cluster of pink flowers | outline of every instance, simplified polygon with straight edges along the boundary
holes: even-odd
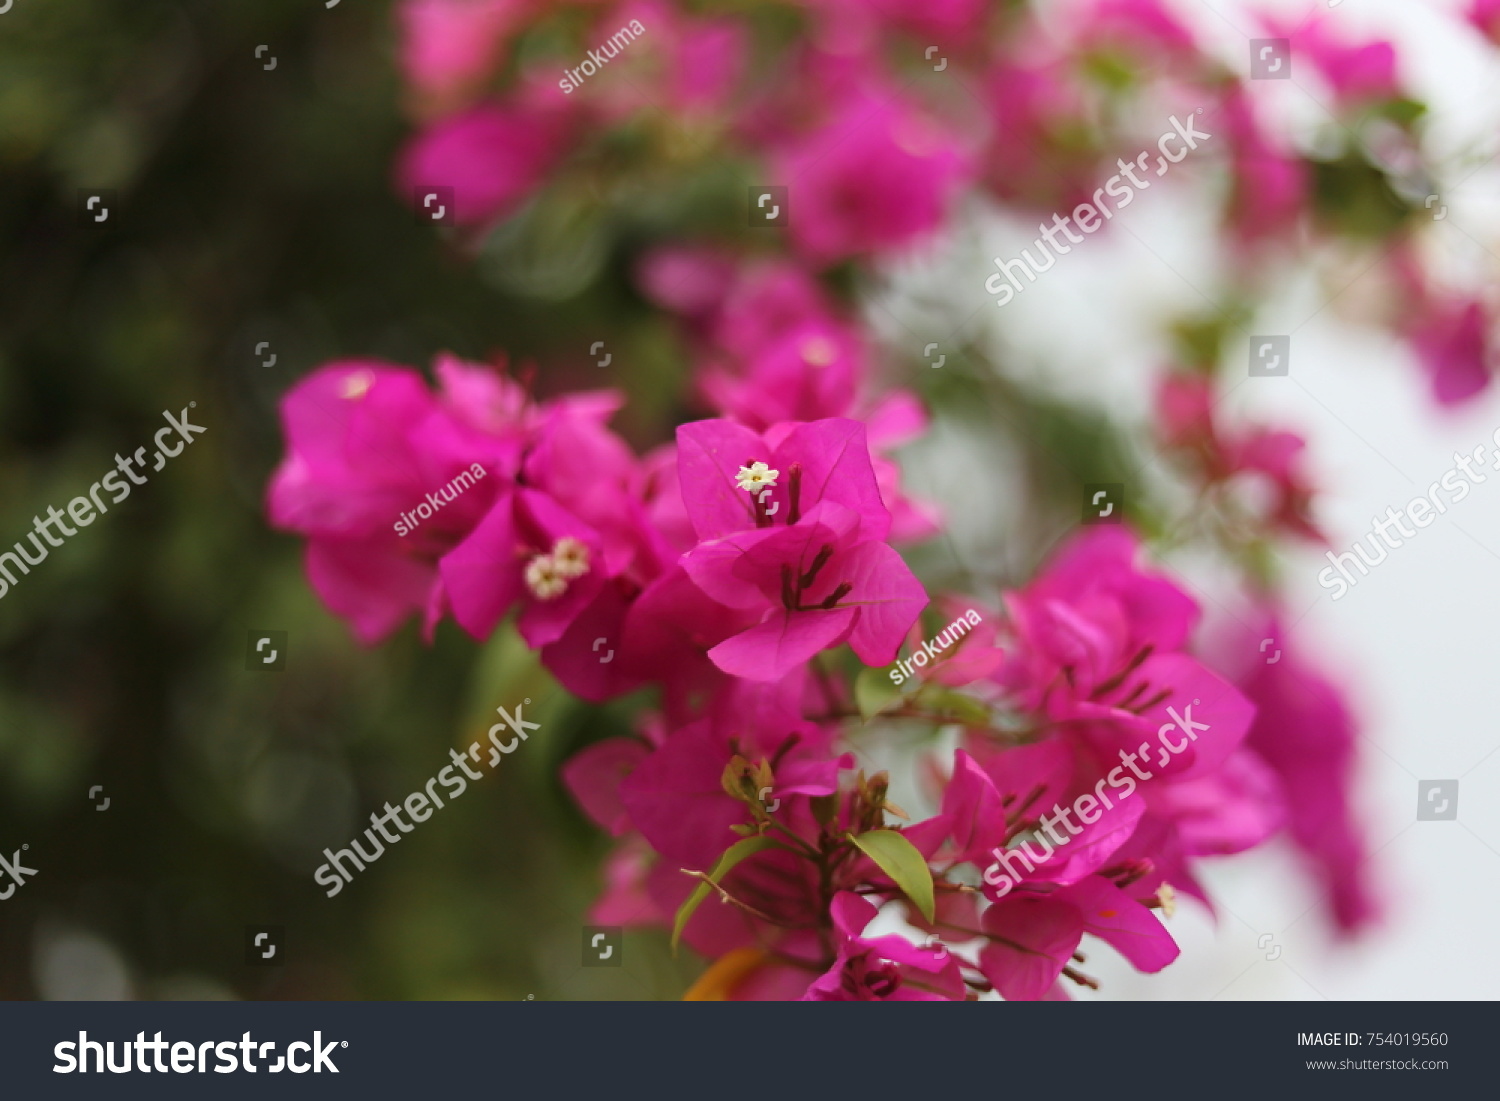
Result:
[[[1437,174],[1423,163],[1416,128],[1425,108],[1406,90],[1392,41],[1352,39],[1328,14],[1293,23],[1264,19],[1263,34],[1288,40],[1302,90],[1319,97],[1345,150],[1302,152],[1270,125],[1262,85],[1242,79],[1159,0],[1072,0],[1062,17],[1044,25],[1024,8],[965,0],[936,4],[799,0],[764,5],[802,21],[801,33],[787,39],[785,19],[758,23],[749,12],[692,15],[667,0],[404,0],[400,59],[422,128],[398,159],[397,182],[409,200],[427,185],[453,188],[458,223],[478,231],[552,190],[564,195],[622,171],[611,145],[621,132],[671,151],[684,173],[704,164],[757,163],[759,182],[794,184],[796,213],[786,231],[791,252],[813,271],[909,246],[946,222],[961,194],[977,191],[1027,211],[1072,210],[1108,175],[1128,138],[1118,132],[1116,105],[1124,90],[1147,90],[1198,106],[1228,169],[1221,224],[1247,294],[1258,293],[1277,256],[1335,242],[1368,248],[1372,266],[1388,273],[1400,292],[1380,320],[1408,342],[1442,404],[1461,403],[1490,385],[1497,352],[1496,304],[1475,291],[1451,287],[1413,245],[1428,211],[1419,204]],[[578,89],[558,77],[592,51],[613,61]],[[1491,0],[1472,0],[1469,22],[1491,38],[1500,19]],[[915,79],[941,49],[943,83]],[[628,50],[609,41],[624,26],[635,28]],[[1333,193],[1321,178],[1362,193]]]
[[[971,0],[802,0],[760,26],[752,8],[700,15],[663,0],[403,0],[400,57],[420,129],[398,160],[399,187],[451,186],[462,239],[558,192],[635,170],[611,141],[623,134],[682,174],[724,162],[756,162],[761,179],[793,184],[787,233],[750,242],[735,226],[659,236],[628,259],[641,299],[674,327],[696,365],[693,397],[711,414],[641,455],[608,426],[623,399],[608,390],[540,399],[501,368],[438,357],[434,387],[412,368],[362,360],[326,364],[290,391],[281,408],[289,451],[268,493],[272,523],[307,538],[307,574],[322,600],[373,645],[416,614],[428,639],[445,616],[482,641],[508,620],[566,690],[595,704],[649,688],[634,736],[594,743],[566,764],[563,778],[583,809],[617,841],[591,922],[662,927],[712,962],[690,997],[848,999],[1066,998],[1065,982],[1095,985],[1078,967],[1085,933],[1152,973],[1179,955],[1166,925],[1180,893],[1212,906],[1196,876],[1201,858],[1242,852],[1286,829],[1324,886],[1337,927],[1352,933],[1376,915],[1349,793],[1357,726],[1341,695],[1287,635],[1265,572],[1246,571],[1255,621],[1234,637],[1199,639],[1200,604],[1184,584],[1149,565],[1140,538],[1122,524],[1075,534],[997,607],[951,592],[934,603],[897,548],[941,532],[941,511],[904,491],[895,449],[925,432],[929,415],[916,394],[879,384],[875,341],[848,298],[849,272],[899,253],[953,222],[960,198],[977,192],[1022,210],[1068,209],[1106,175],[1120,149],[1107,102],[1126,88],[1211,94],[1228,173],[1221,227],[1250,293],[1280,248],[1375,233],[1402,307],[1383,320],[1411,341],[1442,403],[1461,401],[1488,385],[1494,339],[1489,308],[1478,296],[1440,289],[1418,260],[1409,217],[1372,229],[1345,224],[1313,183],[1322,167],[1269,128],[1263,103],[1156,0],[1082,0],[1064,30],[1043,27],[1022,7]],[[1263,507],[1235,514],[1237,549],[1289,536],[1321,541],[1298,435],[1216,417],[1217,363],[1177,364],[1159,383],[1156,433],[1210,499],[1232,502],[1231,486],[1258,480]],[[1416,117],[1390,42],[1347,42],[1326,19],[1266,31],[1289,39],[1346,118],[1380,117],[1388,175],[1417,172]],[[859,734],[872,720],[962,728],[961,747],[915,779],[936,812],[918,822],[889,800],[891,776],[860,767]],[[945,634],[941,655],[889,690],[882,669],[965,608],[985,608]],[[485,474],[403,538],[391,522],[477,464]],[[595,48],[611,59],[582,83],[557,79]],[[1497,36],[1500,6],[1476,0],[1471,22]],[[927,42],[937,43],[955,83],[937,84]],[[628,51],[606,45],[623,25],[634,26]],[[1270,637],[1283,656],[1268,664],[1254,644]]]

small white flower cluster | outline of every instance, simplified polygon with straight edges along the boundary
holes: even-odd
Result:
[[[589,573],[590,559],[588,547],[580,540],[571,536],[564,536],[555,541],[550,554],[538,554],[527,563],[524,576],[529,591],[539,600],[546,601],[560,596],[567,591],[568,582]]]

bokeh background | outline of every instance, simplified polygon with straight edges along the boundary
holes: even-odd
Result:
[[[579,970],[579,921],[594,892],[601,842],[556,782],[558,764],[581,743],[614,730],[612,714],[575,705],[541,708],[542,731],[517,755],[332,901],[310,878],[325,845],[342,846],[386,799],[398,802],[448,763],[447,751],[495,722],[489,700],[529,691],[536,665],[523,646],[479,648],[446,624],[429,650],[412,633],[367,652],[317,602],[303,578],[298,541],[270,532],[263,518],[263,489],[282,449],[274,406],[291,381],[326,359],[362,355],[425,364],[436,350],[537,361],[539,392],[623,384],[637,395],[622,426],[636,440],[671,432],[673,385],[654,385],[648,369],[674,370],[669,355],[633,356],[647,370],[601,373],[576,335],[586,317],[622,360],[652,332],[628,329],[633,302],[598,247],[565,293],[523,297],[453,253],[395,197],[386,168],[405,133],[387,4],[235,1],[212,3],[68,1],[18,6],[0,20],[0,420],[0,527],[22,538],[34,513],[68,502],[191,400],[206,436],[51,556],[0,601],[0,843],[20,847],[40,874],[0,908],[0,997],[502,998],[675,996],[692,967],[648,940],[629,969]],[[289,632],[285,672],[246,671],[247,632],[264,628]],[[284,969],[244,965],[245,926],[285,926]],[[115,189],[120,202],[102,225],[80,220],[78,190]]]
[[[681,402],[687,355],[632,289],[627,259],[670,225],[740,219],[744,166],[714,165],[607,205],[573,195],[527,212],[474,249],[421,224],[394,192],[389,165],[406,134],[387,3],[307,0],[19,0],[0,20],[0,540],[81,492],[191,400],[207,434],[108,515],[71,539],[0,600],[0,851],[21,847],[38,876],[0,906],[0,998],[676,998],[699,968],[657,934],[627,935],[624,968],[581,968],[580,936],[606,840],[578,814],[557,780],[559,763],[583,744],[625,729],[633,701],[596,709],[565,697],[508,633],[479,648],[448,623],[427,648],[411,628],[367,651],[318,603],[303,578],[299,542],[267,529],[261,495],[281,450],[275,402],[291,382],[325,360],[369,355],[422,366],[439,350],[533,366],[539,394],[610,384],[630,394],[616,426],[644,447],[696,412]],[[1483,488],[1336,604],[1316,585],[1317,555],[1287,561],[1296,611],[1366,718],[1360,803],[1389,910],[1385,924],[1355,947],[1333,947],[1293,855],[1277,845],[1207,870],[1222,905],[1216,917],[1184,905],[1173,925],[1185,955],[1159,977],[1098,956],[1101,997],[1487,998],[1500,974],[1491,921],[1500,899],[1500,742],[1492,664],[1500,609],[1500,484]],[[1204,218],[1178,194],[1142,195],[1129,234],[1098,238],[996,318],[981,287],[991,255],[1015,256],[1026,228],[984,212],[871,289],[869,321],[889,342],[888,368],[932,401],[938,424],[907,456],[913,488],[946,505],[952,530],[911,558],[929,588],[962,587],[984,596],[1021,581],[1070,523],[1079,486],[1132,470],[1144,485],[1169,477],[1149,448],[1117,430],[1146,422],[1151,373],[1168,353],[1161,322],[1190,308],[1212,278]],[[1248,331],[1294,333],[1294,377],[1239,387],[1228,405],[1305,431],[1326,497],[1319,513],[1341,548],[1491,435],[1500,418],[1494,398],[1438,414],[1403,346],[1344,324],[1334,303],[1360,286],[1354,269],[1342,284],[1289,284]],[[1477,169],[1451,194],[1441,240],[1456,253],[1498,250],[1497,181],[1474,137],[1500,134],[1494,57],[1436,14],[1455,5],[1361,2],[1356,24],[1398,31],[1418,87]],[[520,751],[329,901],[311,872],[385,801],[400,802],[492,723],[493,700],[527,696],[542,727]],[[1459,822],[1415,823],[1417,780],[1461,777]],[[1237,55],[1248,24],[1229,3],[1182,4],[1203,32]],[[247,635],[262,629],[289,633],[285,672],[247,669]],[[246,927],[284,926],[283,967],[245,964]],[[80,191],[117,192],[105,224],[81,218]],[[1175,564],[1212,592],[1216,567],[1187,558]],[[922,357],[927,341],[946,341],[941,370]]]

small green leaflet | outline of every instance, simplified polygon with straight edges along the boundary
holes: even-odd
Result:
[[[868,668],[861,671],[855,679],[854,692],[856,703],[863,718],[867,721],[886,709],[893,707],[903,699],[904,693],[896,686],[891,683],[884,670],[873,668]]]
[[[879,866],[911,900],[929,923],[934,920],[934,888],[930,870],[920,852],[900,832],[879,828],[857,836],[850,834],[850,840]]]

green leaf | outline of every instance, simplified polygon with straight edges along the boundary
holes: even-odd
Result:
[[[991,718],[989,709],[980,701],[961,692],[935,685],[928,685],[921,699],[922,704],[953,721],[974,725],[988,726]]]
[[[850,835],[850,840],[885,872],[916,906],[926,920],[931,923],[934,919],[934,888],[930,870],[923,856],[900,832],[880,828],[860,835]]]
[[[1402,126],[1409,126],[1422,116],[1427,113],[1428,109],[1425,103],[1405,97],[1399,97],[1383,103],[1379,109],[1379,113]]]
[[[776,845],[774,839],[764,836],[755,836],[738,841],[723,853],[708,874],[712,883],[701,881],[676,913],[670,946],[675,954],[682,933],[691,917],[701,903],[728,872],[748,857]],[[929,896],[931,888],[929,881]]]
[[[899,687],[892,683],[886,670],[875,668],[865,668],[856,676],[854,684],[854,696],[861,715],[867,721],[886,709],[891,708],[902,699],[904,694]]]

